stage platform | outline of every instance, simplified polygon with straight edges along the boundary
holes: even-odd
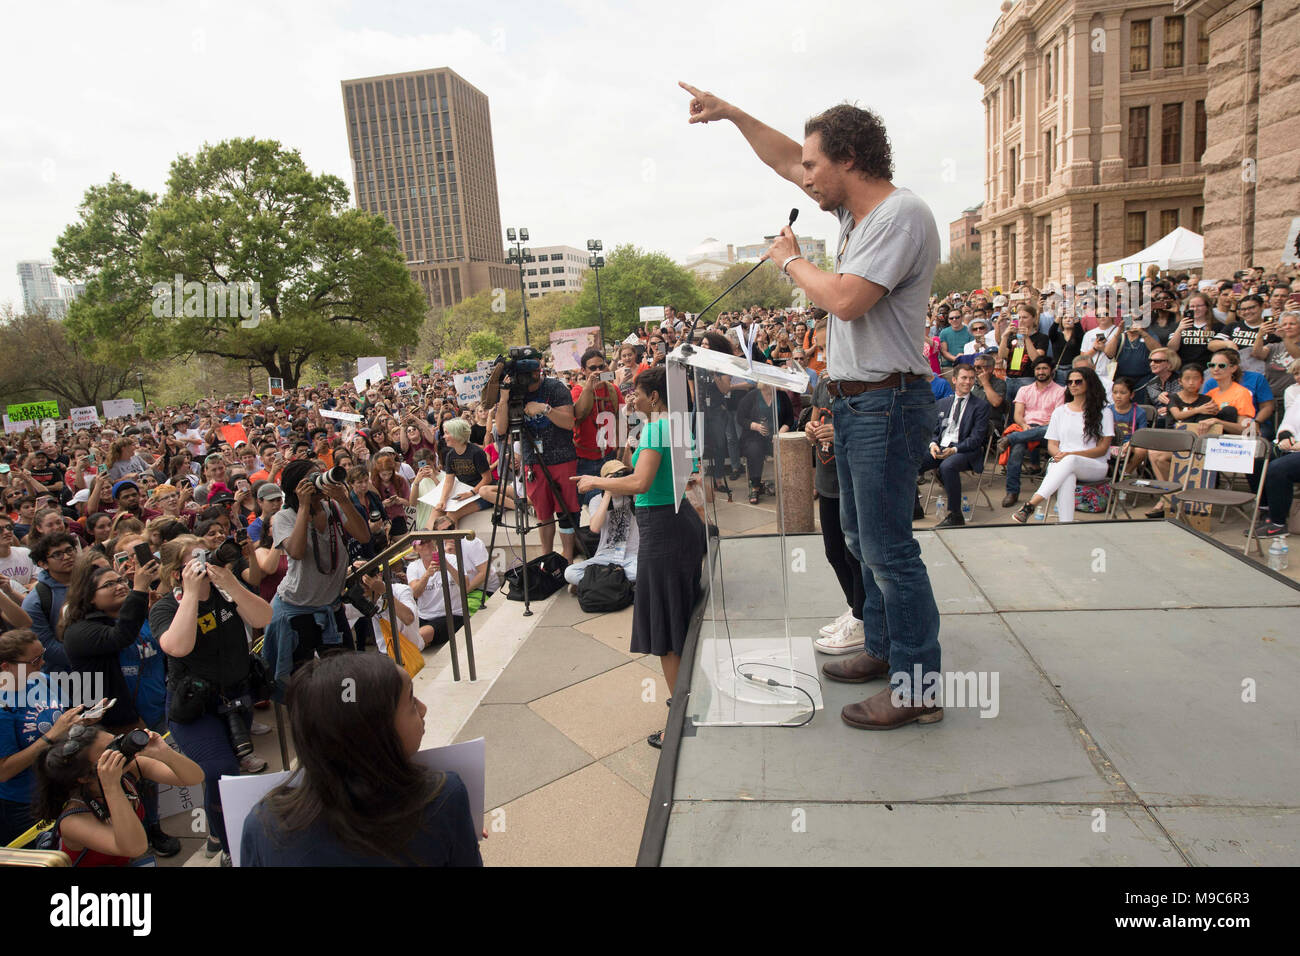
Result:
[[[943,722],[877,733],[853,729],[840,720],[840,708],[886,687],[884,681],[853,686],[822,680],[825,708],[805,727],[695,727],[702,699],[717,695],[690,646],[691,697],[675,701],[639,856],[641,865],[1023,865],[1162,866],[1297,865],[1300,856],[1300,588],[1174,522],[1115,522],[1043,526],[993,526],[918,533],[942,617],[943,671],[996,673],[996,709],[947,707]],[[753,537],[722,538],[719,554],[724,585],[713,596],[735,636],[772,630],[784,615],[770,547],[757,547]],[[808,570],[790,576],[792,633],[812,634],[845,607],[817,534],[788,537],[788,548],[803,548]]]

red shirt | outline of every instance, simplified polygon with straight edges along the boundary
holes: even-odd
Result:
[[[592,411],[580,421],[575,421],[573,440],[578,457],[589,460],[599,460],[604,458],[606,452],[617,449],[617,411],[624,399],[614,383],[601,382],[595,388]],[[575,407],[583,389],[582,384],[575,384],[570,388]],[[598,444],[599,426],[608,421],[604,429],[605,449],[603,452]],[[613,414],[613,419],[605,419],[601,413]],[[613,399],[607,397],[612,393]]]

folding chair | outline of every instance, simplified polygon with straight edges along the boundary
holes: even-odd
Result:
[[[1217,472],[1239,475],[1250,474],[1255,462],[1264,458],[1257,492],[1212,488],[1184,488],[1171,495],[1177,507],[1176,517],[1182,518],[1185,504],[1194,503],[1208,505],[1212,514],[1214,505],[1224,505],[1224,511],[1220,521],[1226,520],[1227,508],[1236,508],[1243,517],[1248,517],[1243,506],[1253,502],[1254,506],[1249,516],[1246,544],[1243,548],[1243,555],[1248,555],[1252,542],[1262,557],[1264,552],[1255,531],[1258,521],[1258,514],[1267,475],[1269,443],[1266,439],[1254,438],[1253,454],[1248,470],[1215,468]],[[1198,436],[1192,454],[1203,458],[1208,442],[1232,436]]]
[[[984,450],[984,456],[983,469],[980,475],[974,494],[982,498],[991,512],[995,510],[990,498],[984,490],[984,483],[989,474],[988,459],[990,450],[995,444],[997,437],[991,428],[989,437]],[[938,476],[938,469],[934,469],[929,480],[923,508],[928,514],[928,508]]]
[[[1127,518],[1133,518],[1126,503],[1120,503],[1119,496],[1121,492],[1128,494],[1160,496],[1178,491],[1183,487],[1183,483],[1141,479],[1125,479],[1118,477],[1127,473],[1128,463],[1134,449],[1143,449],[1180,454],[1192,452],[1196,439],[1194,432],[1183,430],[1144,428],[1133,433],[1120,460],[1112,486],[1112,492],[1107,513],[1108,519],[1115,521],[1117,509],[1122,506]]]

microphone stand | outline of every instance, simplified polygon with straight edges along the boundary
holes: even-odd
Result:
[[[768,260],[763,258],[714,300],[700,310],[693,319],[687,333],[686,340],[683,347],[683,354],[688,355],[692,352],[694,332],[699,319],[702,315],[724,298],[727,294],[739,285]]]

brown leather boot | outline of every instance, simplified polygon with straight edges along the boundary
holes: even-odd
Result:
[[[1007,492],[1000,505],[1004,508],[1008,508],[1013,506],[1018,502],[1019,498],[1018,493]]]
[[[887,678],[889,674],[889,662],[878,659],[865,652],[861,652],[845,659],[832,661],[823,665],[821,673],[831,680],[848,683],[863,683],[882,678]]]
[[[858,729],[873,730],[890,730],[913,722],[925,724],[938,722],[943,719],[944,712],[942,707],[895,706],[892,699],[893,689],[888,688],[861,702],[848,705],[842,709],[841,716],[845,723]]]

